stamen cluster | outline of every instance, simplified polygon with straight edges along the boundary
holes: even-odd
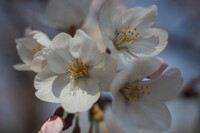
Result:
[[[144,95],[148,95],[149,94],[148,87],[145,87],[138,84],[126,84],[120,91],[125,97],[131,101],[136,101],[134,102],[141,100],[139,99],[143,98]]]
[[[35,54],[44,48],[45,47],[39,44],[37,46],[32,49],[32,61],[35,57]]]
[[[117,35],[116,36],[113,41],[115,47],[119,50],[127,46],[127,43],[131,44],[135,44],[134,43],[140,36],[139,32],[135,31],[137,30],[136,28],[132,29],[129,28],[131,27],[125,27],[125,28],[122,32]]]
[[[77,78],[84,77],[88,75],[88,69],[86,65],[84,65],[84,63],[79,59],[75,59],[71,61],[73,62],[71,63],[70,64],[70,68],[66,68],[66,70],[69,74],[71,78]]]

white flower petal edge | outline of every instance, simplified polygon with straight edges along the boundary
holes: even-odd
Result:
[[[149,28],[149,29],[145,31],[143,36],[143,40],[137,41],[136,41],[134,45],[129,45],[127,46],[129,51],[130,52],[136,56],[138,57],[149,56],[155,56],[157,55],[166,48],[168,41],[167,42],[168,37],[168,33],[165,31],[161,29],[155,28]]]
[[[26,71],[31,71],[38,72],[46,66],[46,55],[48,47],[51,45],[51,42],[47,36],[43,33],[39,31],[33,30],[33,31],[29,28],[27,28],[25,32],[25,37],[18,39],[16,39],[16,43],[17,43],[16,47],[19,55],[24,64],[20,65],[16,65],[12,66],[17,70]]]
[[[153,5],[147,8],[137,7],[123,11],[118,1],[111,0],[111,1],[104,5],[100,12],[100,18],[99,23],[102,34],[103,40],[106,46],[111,50],[111,54],[118,62],[120,66],[125,66],[129,63],[135,58],[154,56],[158,54],[166,47],[167,43],[168,35],[166,31],[160,29],[150,28],[156,21],[157,11],[157,6]]]
[[[22,71],[31,71],[30,65],[20,63],[18,64],[13,65],[14,69]]]
[[[136,111],[138,123],[137,126],[138,124],[137,130],[142,132],[143,133],[160,133],[169,129],[171,125],[172,120],[171,115],[167,107],[164,103],[158,102],[153,102],[145,101],[145,102],[137,104],[135,105],[137,106],[133,106],[134,108],[137,107]]]
[[[151,80],[142,80],[147,77],[156,71],[156,68],[159,69],[158,65],[156,65],[150,61],[153,60],[159,62],[157,59],[148,60],[141,62],[139,59],[132,63],[135,65],[130,65],[125,68],[130,70],[121,70],[115,77],[111,86],[111,90],[113,95],[113,101],[112,108],[115,115],[119,122],[126,132],[159,133],[168,130],[171,124],[171,117],[170,113],[168,109],[164,103],[165,101],[175,97],[181,89],[183,83],[183,79],[179,70],[175,68],[169,70],[159,77]],[[129,113],[125,112],[130,109]],[[162,62],[159,63],[162,65]],[[125,79],[122,77],[126,77]]]
[[[34,36],[33,37],[33,40],[34,38],[37,42],[45,47],[49,47],[51,44],[52,43],[48,36],[42,32],[35,30],[31,32],[30,31],[30,35]]]
[[[69,77],[64,75],[60,75],[60,77],[56,74],[48,69],[48,67],[45,67],[42,71],[37,74],[34,80],[34,86],[36,89],[37,90],[35,94],[38,98],[44,101],[56,103],[60,103],[59,97],[62,90],[62,87],[68,84],[70,80],[69,81]]]
[[[149,88],[149,95],[145,96],[149,99],[152,100],[164,101],[169,100],[174,98],[178,95],[181,90],[183,83],[183,79],[181,75],[181,73],[178,68],[174,68],[169,70],[159,77],[157,79],[148,81],[142,83],[143,85],[147,85]]]

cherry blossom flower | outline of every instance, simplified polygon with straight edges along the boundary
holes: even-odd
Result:
[[[157,14],[157,6],[153,5],[146,8],[140,7],[135,7],[130,9],[124,10],[122,6],[116,1],[112,0],[106,3],[100,11],[99,25],[102,33],[103,40],[105,44],[111,51],[112,56],[117,59],[120,65],[127,65],[132,59],[140,57],[145,57],[154,56],[158,54],[166,47],[167,43],[168,36],[167,32],[161,29],[155,28],[150,27],[155,23]]]
[[[60,103],[67,112],[73,113],[78,112],[82,112],[90,109],[93,103],[97,101],[100,95],[100,91],[108,91],[111,82],[114,75],[116,71],[116,65],[115,60],[113,60],[109,54],[100,52],[97,47],[96,42],[92,39],[84,32],[78,29],[73,39],[69,34],[61,33],[59,34],[52,40],[52,44],[48,53],[47,58],[48,65],[35,77],[34,85],[37,90],[36,95],[39,99],[50,102]]]
[[[58,0],[50,0],[42,16],[40,13],[39,19],[46,24],[54,28],[67,29],[69,29],[71,26],[76,27],[80,27],[84,21],[86,16],[87,16],[90,6],[91,0]]]
[[[181,89],[183,83],[183,79],[180,72],[177,68],[173,68],[167,71],[162,75],[154,79],[149,80],[145,79],[147,77],[157,71],[162,63],[157,59],[142,59],[136,60],[134,62],[123,69],[117,74],[111,86],[111,90],[114,98],[113,97],[112,109],[119,123],[124,130],[128,133],[162,133],[160,132],[165,131],[170,128],[171,122],[171,116],[169,111],[167,107],[164,102],[175,97]]]
[[[25,37],[18,39],[16,39],[16,43],[17,43],[16,47],[19,55],[23,63],[17,64],[16,63],[13,67],[17,70],[26,71],[30,71],[39,72],[46,64],[46,54],[51,43],[51,42],[47,36],[43,33],[39,31],[35,30],[32,31],[30,28],[27,28],[25,32]]]

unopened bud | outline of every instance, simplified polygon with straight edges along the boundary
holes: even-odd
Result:
[[[63,129],[64,125],[64,120],[60,117],[56,116],[52,116],[48,118],[46,122],[45,122],[41,128],[41,132],[44,133],[61,133]]]

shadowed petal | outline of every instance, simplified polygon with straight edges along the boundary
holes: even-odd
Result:
[[[63,90],[61,93],[61,104],[65,110],[71,113],[79,112],[83,112],[89,110],[92,106],[98,99],[100,96],[100,90],[97,84],[97,83],[92,80],[88,78],[81,78],[76,80],[70,81],[70,82]]]

